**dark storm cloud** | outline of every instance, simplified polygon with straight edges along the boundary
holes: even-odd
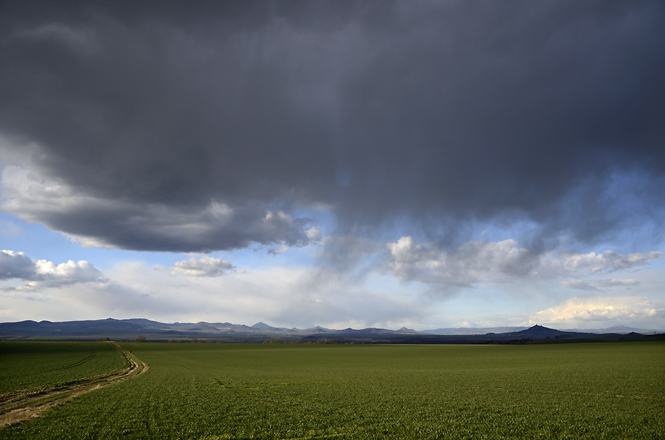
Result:
[[[108,216],[91,208],[85,217],[66,210],[31,206],[33,218],[52,228],[125,248],[165,250],[213,250],[246,246],[248,242],[307,244],[307,219],[290,219],[286,228],[261,229],[267,213],[320,203],[332,208],[344,233],[390,224],[397,218],[445,239],[471,219],[483,221],[522,218],[539,223],[541,239],[564,233],[583,241],[599,239],[619,228],[650,221],[660,224],[663,203],[665,92],[665,8],[661,2],[309,2],[204,2],[196,6],[162,2],[137,8],[132,2],[2,3],[0,18],[0,133],[20,144],[37,143],[39,150],[32,163],[41,173],[61,179],[81,194],[125,207]],[[166,226],[202,224],[200,239],[191,240],[177,230],[150,232],[155,215],[133,228],[125,211],[163,210]],[[205,214],[212,202],[241,213],[234,222],[206,223]],[[612,182],[622,175],[633,175],[632,187],[608,194]],[[15,199],[17,216],[29,208]]]

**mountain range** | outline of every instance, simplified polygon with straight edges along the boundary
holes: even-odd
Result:
[[[622,326],[591,330],[558,330],[536,325],[529,328],[519,327],[471,328],[446,328],[424,331],[418,331],[406,328],[395,330],[376,328],[354,329],[350,328],[339,330],[316,327],[307,329],[287,328],[278,328],[259,322],[251,326],[228,323],[163,323],[146,319],[128,319],[120,320],[110,318],[101,320],[57,322],[43,321],[25,321],[10,323],[0,323],[0,340],[67,340],[107,338],[119,340],[130,340],[142,337],[148,340],[165,341],[264,342],[322,342],[401,343],[470,343],[544,340],[603,339],[635,338],[660,333],[652,330],[636,329]]]

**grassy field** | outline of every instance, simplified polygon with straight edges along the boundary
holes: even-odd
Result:
[[[141,438],[151,439],[242,439],[321,438],[352,439],[401,438],[405,439],[470,438],[621,438],[650,439],[663,438],[665,419],[665,344],[661,342],[643,343],[607,343],[516,346],[396,345],[353,346],[317,345],[157,344],[122,344],[151,367],[144,375],[78,397],[69,404],[47,411],[38,419],[0,431],[0,439],[56,438],[97,439]]]
[[[63,386],[84,378],[122,369],[126,366],[126,359],[112,344],[103,342],[0,342],[0,394],[38,387],[52,387]]]

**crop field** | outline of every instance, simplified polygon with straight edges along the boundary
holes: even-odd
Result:
[[[116,348],[109,343],[97,342],[0,342],[0,358],[1,362],[0,375],[0,394],[38,387],[52,387],[63,386],[81,379],[118,370],[126,366],[126,360]]]
[[[121,345],[150,366],[145,374],[90,392],[43,413],[39,418],[0,430],[0,439],[20,439],[240,439],[329,438],[340,439],[456,439],[539,438],[658,439],[665,434],[665,344],[661,342],[636,343],[593,343],[511,346],[477,345],[275,345],[134,343]]]

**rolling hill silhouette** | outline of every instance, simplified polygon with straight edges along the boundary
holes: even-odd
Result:
[[[169,324],[143,319],[133,319],[119,320],[110,318],[101,320],[59,322],[41,321],[25,321],[13,323],[0,323],[0,339],[7,340],[53,339],[66,340],[86,340],[102,338],[129,340],[142,336],[149,340],[156,341],[178,340],[185,341],[193,340],[227,342],[260,342],[264,341],[317,342],[325,341],[343,343],[347,342],[368,343],[425,343],[429,344],[454,343],[523,343],[533,341],[555,340],[560,342],[579,339],[598,340],[655,337],[659,335],[645,335],[633,332],[628,334],[610,333],[590,333],[571,331],[562,331],[538,325],[519,331],[477,334],[431,334],[404,328],[397,330],[375,328],[334,330],[318,327],[303,330],[272,327],[262,322],[250,326],[227,323],[177,323]]]

